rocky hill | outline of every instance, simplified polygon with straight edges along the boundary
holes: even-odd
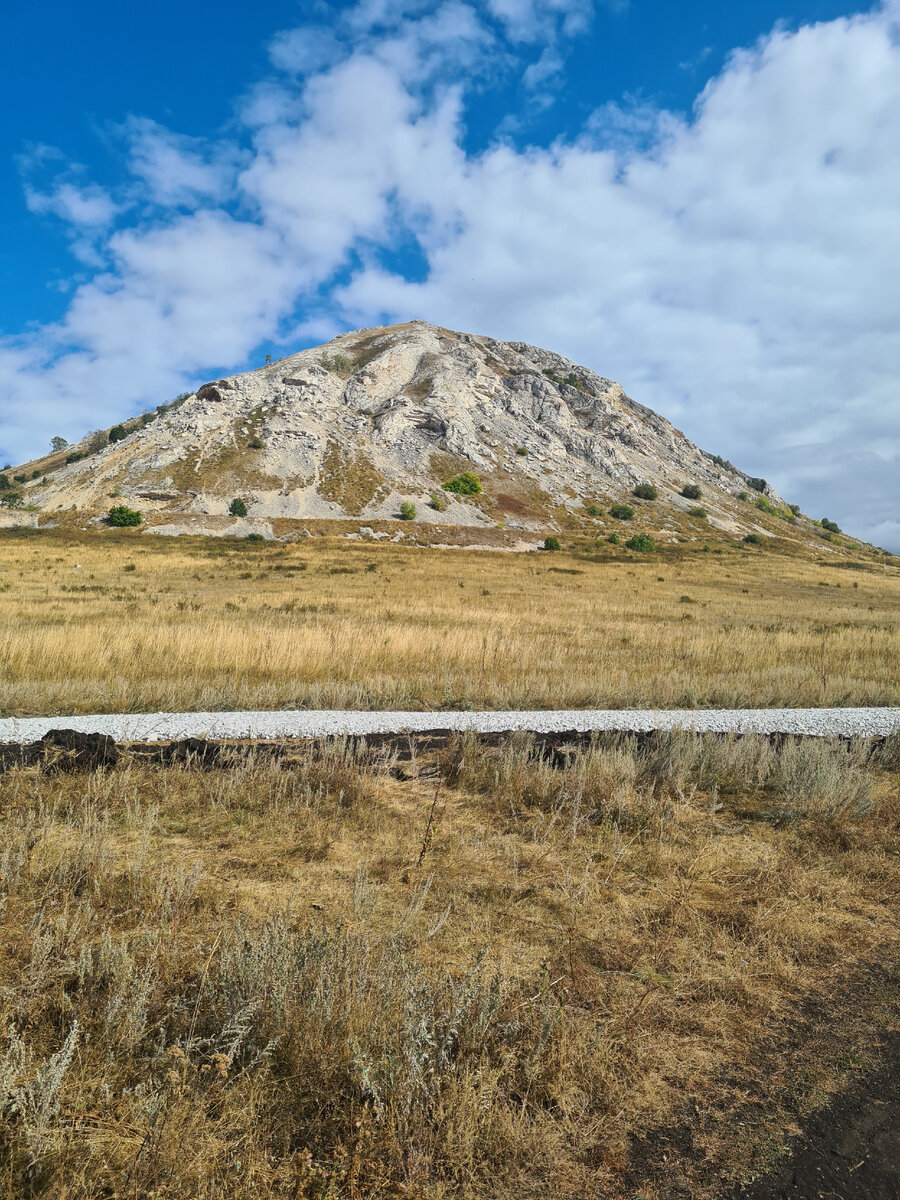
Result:
[[[662,542],[725,536],[821,536],[766,484],[696,446],[662,417],[626,396],[621,386],[557,354],[519,342],[503,342],[418,322],[353,332],[250,372],[206,383],[196,393],[8,473],[7,481],[23,498],[4,508],[7,522],[29,507],[41,523],[63,513],[99,518],[115,503],[137,508],[154,531],[288,536],[321,521],[354,521],[363,536],[413,536],[426,540],[468,532],[468,540],[530,547],[538,535],[574,527],[598,535],[644,531]],[[483,492],[467,496],[445,489],[461,472],[477,476]],[[608,514],[614,503],[628,503],[636,514],[622,521]],[[394,526],[404,506],[414,523]]]

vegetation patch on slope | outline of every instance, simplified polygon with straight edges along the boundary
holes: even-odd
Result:
[[[339,505],[349,514],[359,516],[367,506],[386,498],[390,491],[389,487],[370,459],[358,448],[350,449],[333,440],[329,440],[322,461],[322,468],[317,488],[319,495],[323,498]]]

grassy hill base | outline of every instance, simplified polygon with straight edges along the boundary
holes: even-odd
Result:
[[[754,707],[900,704],[900,567],[847,558],[819,561],[753,546],[720,546],[709,552],[679,546],[647,555],[608,545],[576,552],[521,554],[352,542],[322,534],[286,544],[207,538],[158,538],[135,531],[8,530],[0,533],[0,715],[20,715],[112,711],[206,710],[296,707],[402,708]]]

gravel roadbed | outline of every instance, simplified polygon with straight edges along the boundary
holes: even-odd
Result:
[[[36,741],[49,731],[63,729],[110,735],[118,742],[170,741],[192,737],[211,739],[332,737],[346,734],[360,736],[378,733],[472,731],[487,733],[526,731],[537,733],[674,730],[771,734],[778,733],[825,737],[884,736],[900,731],[900,708],[834,708],[830,709],[625,710],[484,711],[431,712],[323,710],[259,712],[116,714],[0,719],[0,744],[25,744]]]

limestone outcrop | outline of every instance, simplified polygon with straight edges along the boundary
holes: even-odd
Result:
[[[557,354],[520,342],[505,342],[419,322],[352,332],[247,373],[205,383],[175,408],[125,422],[126,438],[101,448],[69,447],[86,455],[70,463],[54,462],[46,483],[27,485],[42,510],[104,511],[112,503],[133,503],[149,515],[225,517],[235,496],[245,500],[251,520],[339,518],[381,519],[395,517],[403,500],[416,505],[417,519],[441,524],[536,529],[565,514],[627,498],[636,484],[653,483],[669,511],[686,512],[693,502],[680,495],[686,484],[699,485],[712,523],[730,531],[754,527],[736,498],[751,482],[741,471],[701,450],[662,417],[628,397],[620,385]],[[457,471],[475,472],[484,483],[485,497],[476,502],[440,490]],[[767,487],[764,492],[776,506],[782,501]],[[428,503],[437,490],[445,507]]]

